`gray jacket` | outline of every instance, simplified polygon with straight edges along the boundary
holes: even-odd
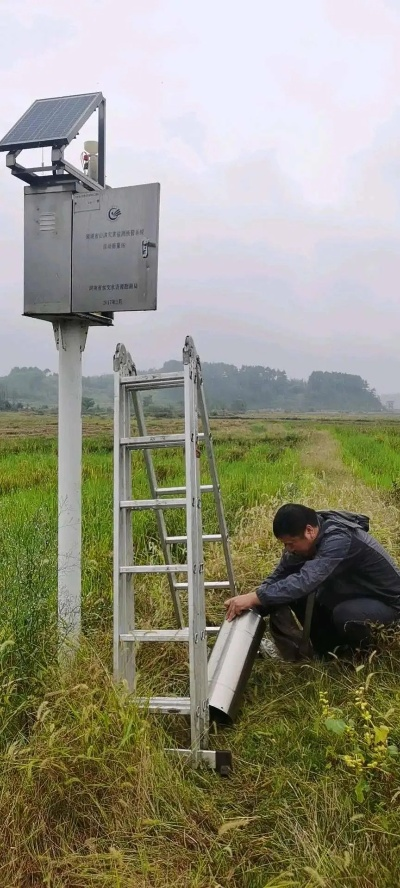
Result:
[[[369,527],[369,519],[349,512],[318,512],[319,530],[314,551],[310,559],[284,552],[280,562],[275,570],[261,584],[257,591],[264,614],[277,606],[288,604],[317,591],[317,599],[331,608],[345,597],[368,597],[382,601],[400,612],[400,570],[387,552],[367,531]]]

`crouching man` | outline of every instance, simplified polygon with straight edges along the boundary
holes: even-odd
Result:
[[[354,650],[369,646],[372,638],[372,625],[391,626],[400,620],[400,570],[386,551],[369,533],[369,521],[367,517],[346,512],[323,511],[317,512],[301,504],[286,504],[277,511],[273,523],[273,533],[284,544],[284,551],[280,562],[273,573],[262,582],[256,592],[236,596],[225,602],[228,621],[251,608],[270,616],[270,631],[278,650],[285,659],[296,660],[313,654],[322,655],[344,646]],[[298,625],[308,628],[305,634]]]

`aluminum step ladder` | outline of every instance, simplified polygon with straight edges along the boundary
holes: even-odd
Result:
[[[235,594],[235,579],[209,421],[204,396],[201,364],[192,339],[188,335],[183,351],[183,367],[181,372],[138,375],[131,357],[123,344],[118,344],[114,357],[114,662],[115,681],[125,681],[130,692],[136,693],[135,647],[138,642],[177,642],[189,644],[189,696],[136,698],[151,711],[190,715],[191,748],[175,750],[189,759],[195,767],[202,761],[222,772],[229,764],[230,753],[209,749],[208,660],[207,637],[218,632],[218,628],[206,626],[205,589],[227,589],[227,596]],[[176,625],[175,629],[138,629],[135,623],[135,594],[134,577],[139,574],[167,574]],[[184,389],[184,434],[148,434],[141,393],[178,387]],[[154,510],[164,564],[134,564],[134,549],[132,515],[135,510]],[[152,456],[152,449],[184,447],[186,484],[181,487],[158,487]],[[215,581],[204,579],[203,544],[220,542],[223,548],[227,579]],[[149,500],[132,499],[132,473],[131,454],[138,450],[143,452],[150,495]],[[202,494],[213,494],[219,532],[203,534],[202,517]],[[164,511],[181,508],[186,511],[186,533],[182,535],[168,535]],[[204,441],[211,484],[200,484],[199,441]],[[186,546],[186,563],[176,563],[172,552],[177,545]],[[188,625],[184,625],[180,596],[187,594]],[[139,435],[132,437],[131,422],[135,418]],[[180,573],[186,577],[185,581],[177,579]],[[199,434],[199,419],[203,429]]]

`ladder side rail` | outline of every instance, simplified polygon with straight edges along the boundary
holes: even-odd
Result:
[[[134,631],[135,623],[135,591],[133,575],[123,574],[120,570],[120,579],[123,590],[123,609],[121,622],[128,632]],[[124,533],[121,553],[123,561],[119,564],[132,564],[134,559],[132,520],[132,511],[120,509],[120,519]],[[132,495],[132,454],[124,447],[122,453],[121,498],[127,494]],[[127,645],[120,641],[123,657],[126,663],[126,677],[129,690],[133,691],[135,687],[135,675],[136,671],[135,656],[135,645]],[[124,391],[123,406],[123,422],[128,435],[130,430],[131,420],[130,401],[128,393]]]
[[[222,499],[218,473],[213,446],[213,441],[204,394],[204,388],[201,370],[201,366],[198,359],[197,374],[197,380],[198,402],[201,421],[203,430],[207,456],[214,494],[214,498],[218,523],[220,531],[230,589],[232,595],[236,595],[236,585],[233,565],[230,547],[229,536]]]
[[[187,495],[186,525],[187,541],[189,633],[190,708],[191,712],[191,744],[193,765],[197,765],[200,759],[200,750],[208,746],[209,711],[208,706],[207,642],[205,610],[204,573],[202,535],[200,477],[199,462],[197,455],[197,444],[198,422],[196,390],[196,365],[190,345],[186,339],[184,354],[184,370],[185,380],[184,391],[185,413],[185,460]]]
[[[198,507],[197,514],[197,544],[199,569],[197,577],[198,589],[198,603],[200,623],[201,665],[201,697],[202,701],[201,724],[201,751],[209,748],[209,728],[210,724],[208,690],[208,652],[206,614],[205,587],[204,557],[203,542],[202,498],[201,483],[201,462],[198,453],[199,430],[198,425],[199,416],[198,393],[198,370],[196,361],[193,387],[195,404],[195,437],[193,451],[193,458],[196,470],[196,494]]]
[[[133,562],[132,520],[130,510],[121,510],[120,502],[131,489],[131,462],[130,453],[121,446],[121,438],[130,432],[130,406],[127,394],[122,388],[120,382],[122,372],[126,373],[131,366],[131,360],[124,346],[118,345],[114,360],[114,529],[113,570],[114,600],[113,604],[114,640],[114,676],[117,681],[126,680],[129,690],[133,690],[135,681],[135,653],[134,646],[121,642],[120,636],[134,630],[134,596],[132,575],[121,574],[121,565]]]
[[[167,542],[167,531],[165,519],[161,509],[156,509],[155,513],[159,537],[163,556],[166,565],[171,565],[173,562],[171,547]],[[184,628],[184,622],[179,594],[179,592],[176,588],[177,577],[175,573],[169,571],[168,576],[168,580],[175,618],[178,628]],[[140,437],[147,436],[146,424],[142,402],[140,396],[135,390],[131,394]],[[157,480],[152,457],[150,450],[144,450],[143,452],[148,480],[151,495],[153,499],[157,499]]]

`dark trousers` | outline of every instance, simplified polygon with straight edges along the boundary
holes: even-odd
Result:
[[[318,591],[313,611],[310,630],[310,640],[314,651],[321,656],[339,647],[346,647],[354,650],[368,646],[372,639],[372,624],[391,626],[400,620],[400,612],[380,600],[363,596],[362,590],[353,585],[346,584],[341,580]],[[287,607],[278,608],[270,617],[270,627],[272,636],[283,653],[292,651],[293,655],[289,659],[297,659],[296,648],[299,656],[308,652],[302,645],[302,635],[293,618],[293,612],[302,626],[304,621],[307,598],[302,598]]]

